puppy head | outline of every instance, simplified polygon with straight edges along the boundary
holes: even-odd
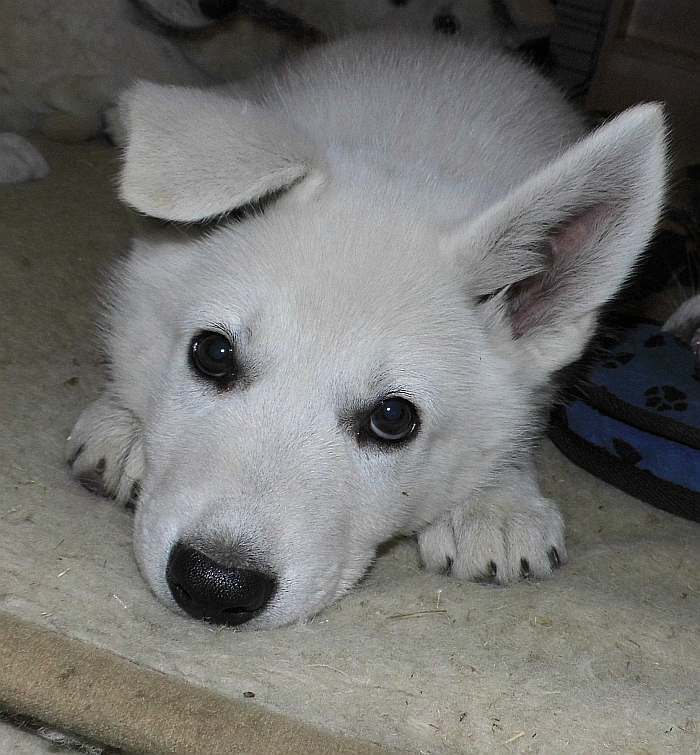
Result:
[[[430,207],[460,204],[452,189],[412,187],[408,182],[321,154],[274,116],[252,105],[184,90],[141,87],[129,99],[130,137],[122,186],[123,198],[146,214],[177,221],[200,221],[276,193],[268,209],[221,226],[198,241],[139,242],[115,276],[107,333],[115,391],[143,424],[147,469],[135,527],[136,554],[144,576],[160,599],[197,617],[255,628],[280,625],[310,616],[352,587],[370,564],[378,544],[395,534],[418,530],[489,482],[531,436],[538,397],[552,373],[581,354],[599,308],[623,282],[649,237],[658,215],[664,180],[664,128],[658,107],[644,106],[626,113],[563,154],[494,207],[458,222],[438,220]]]

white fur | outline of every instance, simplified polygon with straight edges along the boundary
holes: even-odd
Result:
[[[545,577],[566,556],[561,516],[539,493],[529,459],[553,372],[581,355],[600,308],[626,278],[653,231],[664,193],[665,130],[660,107],[651,104],[630,110],[585,139],[581,120],[553,87],[531,70],[499,52],[443,39],[367,34],[314,50],[276,74],[230,93],[139,87],[125,100],[129,129],[122,194],[135,208],[170,221],[203,219],[280,189],[282,175],[291,186],[265,208],[194,238],[185,230],[162,240],[140,239],[114,276],[104,333],[111,370],[104,397],[80,418],[68,447],[105,460],[107,491],[122,500],[143,467],[142,490],[135,523],[135,551],[143,575],[159,598],[174,606],[164,575],[170,549],[178,539],[216,541],[223,549],[252,548],[278,575],[279,589],[266,610],[245,626],[271,627],[308,617],[350,589],[371,563],[378,543],[396,534],[417,532],[425,565],[471,578],[486,574],[505,583],[525,573]],[[385,394],[406,394],[420,411],[420,430],[410,442],[393,450],[358,441],[347,418]],[[222,393],[195,374],[188,363],[189,342],[202,329],[231,332],[246,378]],[[78,454],[75,473],[87,472]]]
[[[123,197],[146,214],[186,222],[219,215],[295,183],[309,172],[314,148],[274,119],[268,118],[262,108],[247,101],[237,101],[224,94],[200,91],[188,91],[188,108],[182,113],[173,108],[182,90],[142,83],[130,91],[123,101],[129,155],[123,171],[121,191]],[[219,151],[204,152],[199,160],[192,162],[188,171],[182,171],[182,154],[192,150],[191,144],[201,142],[205,144],[216,142]],[[163,148],[153,150],[152,133],[163,132]],[[227,159],[222,161],[221,154],[227,154]],[[144,111],[143,102],[149,103]]]
[[[525,576],[545,577],[550,574],[556,562],[565,563],[567,559],[563,520],[554,503],[542,497],[537,485],[534,470],[530,464],[508,469],[501,475],[497,486],[486,488],[478,493],[470,506],[460,506],[445,513],[418,535],[418,543],[426,568],[432,571],[449,571],[453,576],[475,580],[486,580],[506,584]]]

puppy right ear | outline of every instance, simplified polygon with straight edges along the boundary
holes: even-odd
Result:
[[[314,166],[314,151],[311,145],[291,128],[281,124],[278,116],[260,106],[216,92],[141,82],[130,89],[121,97],[120,110],[125,122],[127,138],[120,190],[122,199],[137,210],[160,219],[187,222],[204,220],[227,212],[291,186],[305,177]]]

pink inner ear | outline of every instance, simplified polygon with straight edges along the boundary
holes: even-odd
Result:
[[[584,274],[589,266],[595,264],[595,251],[609,226],[612,215],[611,208],[606,205],[598,205],[576,216],[543,240],[542,258],[545,266],[542,272],[527,278],[512,286],[510,297],[510,313],[513,336],[519,338],[531,330],[547,323],[551,316],[561,311],[564,298],[576,288],[576,278]],[[578,295],[586,296],[585,290]]]

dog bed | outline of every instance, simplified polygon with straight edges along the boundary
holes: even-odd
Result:
[[[99,395],[103,369],[93,341],[95,288],[110,261],[121,257],[128,245],[132,222],[114,196],[114,152],[98,141],[72,145],[36,141],[52,169],[47,179],[2,189],[0,203],[3,251],[0,278],[0,386],[0,708],[127,752],[188,754],[368,752],[373,743],[403,751],[448,755],[499,753],[699,752],[700,626],[700,526],[641,503],[570,463],[546,441],[538,458],[541,492],[558,503],[567,522],[569,563],[548,582],[523,581],[505,590],[421,571],[413,542],[400,542],[382,552],[370,574],[349,595],[308,623],[262,632],[222,630],[177,615],[155,599],[140,576],[132,553],[132,514],[94,496],[68,478],[63,461],[63,445],[81,407]],[[34,334],[41,334],[41,364],[23,357]],[[351,740],[343,751],[337,735]]]
[[[688,345],[669,333],[663,332],[659,323],[648,320],[630,320],[616,332],[616,337],[607,337],[596,359],[587,384],[577,390],[576,399],[553,410],[549,436],[563,453],[578,465],[616,487],[646,502],[671,513],[700,522],[700,379],[693,354]]]

